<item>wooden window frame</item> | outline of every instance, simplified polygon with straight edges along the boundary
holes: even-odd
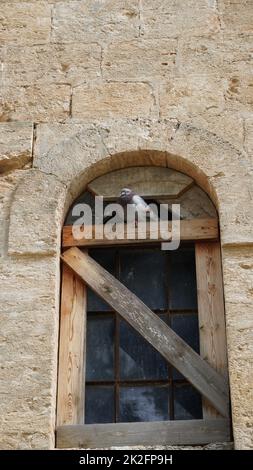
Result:
[[[73,239],[71,227],[67,226],[63,228],[63,251],[59,360],[56,441],[58,448],[96,448],[116,446],[147,445],[200,445],[219,441],[223,442],[230,441],[229,401],[223,289],[219,236],[217,219],[195,219],[181,221],[181,239],[195,242],[196,269],[200,342],[200,356],[189,347],[190,360],[196,365],[199,378],[195,379],[203,396],[203,419],[136,423],[84,424],[85,356],[87,285],[98,293],[96,283],[96,268],[108,283],[117,281],[88,256],[86,250],[82,253],[77,247],[88,248],[100,246],[131,245],[151,243],[150,238],[139,240],[108,240],[84,239],[77,241]],[[121,306],[114,304],[109,287],[103,291],[104,298],[126,321],[130,320]],[[139,314],[148,320],[148,324],[153,321],[152,312],[142,304]],[[138,303],[138,299],[119,283],[118,289],[124,288],[120,295],[133,295],[132,301]],[[202,373],[206,374],[206,367],[212,396],[207,389],[208,379],[202,383]],[[217,381],[224,396],[222,398],[213,385]],[[179,370],[188,380],[187,373],[174,362]],[[174,359],[165,352],[164,357],[172,363]],[[148,341],[147,332],[138,330]],[[212,401],[205,398],[208,394]],[[138,325],[131,325],[137,329]]]

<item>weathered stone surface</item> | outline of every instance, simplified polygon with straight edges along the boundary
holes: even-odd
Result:
[[[54,257],[43,257],[35,259],[29,257],[20,259],[10,258],[0,265],[0,276],[1,282],[0,303],[6,307],[1,312],[1,358],[5,358],[1,365],[1,380],[0,384],[1,402],[1,435],[5,434],[1,440],[1,448],[51,448],[54,444],[54,423],[56,380],[55,382],[57,359],[57,344],[56,340],[58,329],[58,298],[57,293],[59,281],[59,261]]]
[[[216,8],[216,1],[201,0],[197,2],[193,0],[188,0],[186,3],[181,0],[175,0],[168,2],[161,0],[145,0],[141,5],[141,33],[145,36],[154,38],[175,37],[179,35],[186,36],[208,36],[217,34],[220,30],[220,25],[218,12]]]
[[[185,157],[208,177],[210,187],[204,179],[203,184],[201,184],[202,177],[200,174],[199,183],[213,197],[213,201],[217,201],[220,219],[221,237],[221,241],[223,245],[231,244],[252,243],[252,216],[253,210],[251,194],[252,178],[249,174],[250,168],[249,160],[243,153],[241,154],[223,140],[216,137],[214,140],[214,135],[206,133],[199,129],[194,129],[190,126],[181,125],[171,144],[171,153],[181,155]],[[168,167],[173,160],[169,157],[168,162]]]
[[[68,117],[70,112],[71,92],[69,85],[61,85],[51,84],[47,85],[22,87],[4,87],[2,91],[2,98],[0,104],[0,116],[3,121],[19,120],[22,121],[35,121],[39,122],[48,121],[63,120]]]
[[[253,12],[251,0],[169,0],[25,0],[0,0],[0,87],[1,93],[0,122],[13,121],[0,126],[0,168],[6,173],[0,177],[0,329],[1,379],[0,384],[1,448],[51,448],[54,444],[55,406],[57,367],[58,290],[60,233],[65,211],[90,180],[109,171],[127,166],[149,165],[166,166],[185,172],[209,193],[219,209],[226,308],[226,324],[235,449],[253,449],[253,394],[252,247],[252,163],[253,159],[252,80],[252,64]],[[34,170],[23,169],[32,162],[31,121],[44,124],[36,125]],[[212,447],[224,448],[222,443]],[[19,125],[20,120],[30,121]]]
[[[8,234],[9,226],[10,206],[11,208],[13,194],[19,182],[24,176],[24,170],[17,170],[12,172],[5,175],[0,176],[0,258],[6,255],[8,247]]]
[[[127,80],[152,80],[157,79],[159,80],[169,78],[175,70],[175,66],[177,49],[177,41],[173,39],[162,40],[139,40],[124,42],[114,42],[108,46],[103,56],[102,68],[103,72],[103,77],[108,80],[116,81],[124,81],[127,76]]]
[[[55,44],[24,46],[15,46],[7,47],[5,51],[4,64],[4,83],[10,86],[42,85],[49,84],[65,84],[76,85],[93,80],[100,76],[101,46],[94,44],[71,43],[73,44]]]
[[[238,303],[242,304],[250,305],[253,294],[253,249],[249,247],[242,248],[229,248],[224,251],[223,258],[223,264],[226,275],[224,280],[226,297],[226,301],[234,304]],[[238,321],[238,326],[243,327],[242,321]],[[253,315],[251,321],[251,325],[253,328]],[[241,315],[238,311],[239,317]],[[234,275],[236,271],[236,276]]]
[[[66,195],[66,188],[54,175],[46,175],[37,170],[30,170],[21,181],[16,190],[11,208],[9,232],[9,253],[12,254],[51,254],[59,251],[60,247],[61,225],[63,221],[63,211]]]
[[[233,110],[240,109],[245,112],[246,110],[251,111],[253,103],[253,80],[252,75],[247,74],[243,71],[231,75],[227,82],[227,86],[225,95],[227,102],[227,108]]]
[[[95,86],[83,85],[74,89],[72,103],[72,114],[74,118],[83,119],[98,119],[110,117],[123,117],[127,118],[150,117],[154,114],[154,98],[152,89],[147,83],[106,83]]]
[[[233,73],[245,71],[250,74],[253,59],[252,54],[252,35],[245,34],[238,36],[233,35],[231,31],[224,37],[224,32],[213,37],[205,37],[201,36],[197,38],[180,38],[178,42],[177,69],[177,73],[183,74],[190,73],[202,75],[206,76],[213,75],[217,77],[228,77]]]
[[[219,8],[221,21],[223,28],[234,32],[239,34],[243,31],[245,33],[253,33],[253,13],[252,4],[251,0],[219,0]]]
[[[39,0],[34,3],[18,2],[13,3],[13,1],[5,2],[3,8],[1,8],[0,17],[0,43],[3,44],[17,43],[22,44],[39,44],[49,42],[50,38],[51,24],[51,6],[45,1],[39,1]]]
[[[204,129],[218,136],[223,140],[231,144],[236,149],[243,151],[244,149],[244,121],[242,116],[238,113],[232,112],[228,110],[221,111],[219,115],[212,114],[208,111],[200,115],[195,115],[191,121],[195,128]]]
[[[42,125],[38,127],[37,138],[35,148],[34,166],[40,170],[48,174],[53,174],[68,187],[69,191],[72,192],[75,198],[84,186],[83,175],[85,174],[84,178],[88,177],[88,169],[91,165],[109,155],[101,137],[98,127],[90,123],[82,123],[72,126],[67,124],[59,125]]]
[[[177,129],[174,122],[164,121],[155,124],[150,120],[141,120],[131,125],[123,121],[118,121],[116,128],[113,120],[106,120],[102,123],[85,125],[80,127],[75,137],[64,139],[60,144],[53,147],[48,151],[47,134],[52,136],[52,130],[48,130],[48,126],[42,126],[42,132],[38,129],[39,138],[35,151],[35,165],[40,169],[49,173],[53,173],[73,190],[73,194],[77,194],[83,184],[103,173],[122,167],[125,161],[134,166],[142,164],[145,160],[147,165],[153,164],[164,165],[186,172],[191,176],[210,194],[214,201],[218,202],[221,221],[222,244],[241,243],[252,243],[252,203],[250,196],[251,181],[249,174],[249,160],[225,141],[211,133],[186,125],[182,125]],[[98,163],[97,172],[89,169],[89,162]],[[121,158],[116,156],[111,161],[108,157],[117,153],[121,153]],[[140,148],[148,150],[145,155],[135,150]],[[73,154],[77,155],[75,161],[71,164]],[[57,138],[53,137],[51,142],[56,142]],[[45,154],[39,149],[45,149]],[[156,155],[155,150],[161,151]],[[128,159],[127,152],[131,152]],[[240,184],[243,178],[244,185]]]
[[[205,115],[209,116],[220,115],[224,109],[225,105],[224,94],[224,85],[222,81],[208,76],[195,74],[177,77],[166,82],[166,84],[160,87],[159,99],[160,103],[160,113],[162,118],[176,118],[184,121],[195,116],[200,116]]]
[[[253,247],[244,247],[236,248],[232,247],[223,249],[224,295],[225,293],[227,338],[228,354],[232,404],[233,424],[235,443],[237,449],[253,449],[253,411],[252,407],[253,393],[253,378],[252,374],[253,362],[253,324],[252,309],[253,287]]]
[[[245,140],[244,145],[245,143],[245,149],[248,153],[253,165],[253,117],[252,117],[245,119]]]
[[[0,123],[0,174],[11,170],[21,168],[31,162],[32,156],[33,132],[33,123],[22,123],[17,122],[15,123]]]
[[[107,0],[95,2],[91,0],[84,1],[74,1],[62,2],[55,5],[53,12],[52,37],[55,42],[69,42],[82,41],[86,42],[103,41],[108,41],[112,38],[123,38],[124,40],[131,39],[139,36],[139,19],[138,0]]]

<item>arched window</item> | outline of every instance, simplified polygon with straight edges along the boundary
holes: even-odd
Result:
[[[131,445],[167,445],[202,444],[230,440],[226,347],[224,309],[217,213],[210,199],[189,176],[167,168],[153,167],[133,167],[112,172],[93,180],[70,209],[63,230],[63,252],[57,419],[57,447],[103,447]],[[86,203],[91,208],[93,231],[95,223],[95,196],[104,196],[104,205],[116,201],[122,187],[129,187],[153,204],[166,203],[171,219],[172,203],[181,203],[181,242],[178,250],[166,251],[160,250],[161,240],[133,240],[84,239],[76,240],[73,236],[72,227],[77,217],[72,210],[77,204]]]

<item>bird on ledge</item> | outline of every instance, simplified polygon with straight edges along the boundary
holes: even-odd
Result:
[[[128,188],[122,188],[118,201],[120,205],[121,204],[125,211],[126,216],[127,206],[129,205],[133,205],[135,213],[135,226],[139,222],[147,220],[151,221],[152,220],[157,220],[157,216],[143,198],[130,189]]]

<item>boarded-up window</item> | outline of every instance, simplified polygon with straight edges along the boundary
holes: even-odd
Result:
[[[93,181],[78,201],[88,202],[94,213],[94,194],[105,195],[105,204],[115,200],[123,180],[125,186],[135,185],[143,196],[155,202],[180,202],[182,209],[182,243],[176,251],[161,251],[159,242],[155,244],[145,240],[136,244],[134,240],[116,244],[103,240],[77,241],[72,237],[71,226],[75,219],[69,213],[63,233],[63,262],[58,394],[57,441],[58,447],[101,447],[119,445],[198,444],[230,440],[225,327],[221,266],[216,209],[202,190],[195,185],[192,179],[173,170],[131,168]],[[157,182],[163,182],[158,189]]]

